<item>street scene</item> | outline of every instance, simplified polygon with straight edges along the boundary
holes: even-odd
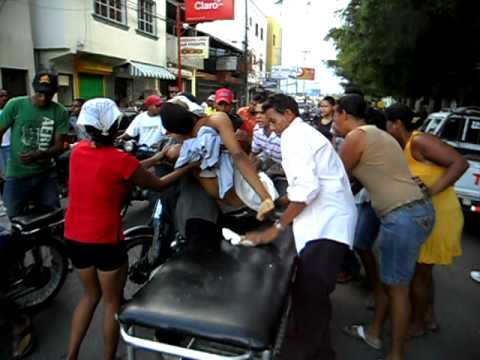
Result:
[[[0,0],[0,163],[0,360],[100,359],[109,360],[285,360],[383,359],[480,360],[480,258],[480,44],[473,35],[480,31],[480,19],[474,5],[466,0],[327,0]]]

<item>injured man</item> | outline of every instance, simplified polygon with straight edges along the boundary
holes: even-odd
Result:
[[[162,106],[160,113],[164,127],[170,134],[174,135],[179,143],[166,152],[168,158],[175,161],[175,167],[179,168],[189,163],[200,161],[200,172],[182,178],[178,187],[178,196],[173,201],[175,227],[188,241],[202,247],[208,246],[205,241],[215,241],[220,238],[219,223],[222,213],[228,212],[247,207],[257,212],[257,219],[261,221],[274,209],[274,202],[278,196],[272,181],[265,173],[258,173],[236,138],[233,126],[227,114],[218,112],[206,117],[201,115],[201,107],[183,96],[178,96]]]

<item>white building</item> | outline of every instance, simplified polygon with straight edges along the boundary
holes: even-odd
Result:
[[[15,96],[29,94],[31,87],[31,81],[34,75],[35,69],[30,10],[28,2],[22,1],[0,1],[0,88],[6,88],[11,96]]]
[[[175,81],[175,76],[166,69],[166,2],[160,0],[36,0],[30,2],[32,19],[33,44],[35,49],[38,68],[54,68],[60,75],[60,85],[59,100],[68,105],[74,97],[90,98],[98,96],[106,96],[122,102],[128,99],[134,99],[149,92],[165,92],[167,81]]]
[[[249,82],[251,85],[260,83],[265,77],[267,54],[267,35],[268,21],[267,16],[262,10],[260,5],[261,1],[248,0],[248,23],[248,49],[251,56],[249,75]],[[245,5],[245,1],[241,0],[235,1],[235,20],[230,20],[199,24],[198,29],[211,34],[233,45],[244,51],[245,35],[245,22],[246,18]]]

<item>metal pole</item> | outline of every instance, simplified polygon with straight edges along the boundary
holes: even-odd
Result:
[[[183,92],[182,66],[182,59],[181,42],[182,28],[181,13],[181,9],[180,4],[177,4],[176,13],[176,25],[177,45],[178,55],[177,66],[178,70],[177,81],[177,85],[179,92]]]
[[[244,41],[245,47],[244,46],[245,66],[244,80],[245,88],[245,99],[246,103],[245,105],[249,103],[249,99],[248,78],[249,66],[248,45],[248,32],[249,28],[248,15],[248,0],[245,0],[245,37]]]

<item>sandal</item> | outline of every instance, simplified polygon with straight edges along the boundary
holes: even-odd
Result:
[[[363,341],[368,345],[373,348],[377,350],[381,350],[382,348],[382,342],[380,339],[376,338],[369,337],[365,330],[365,327],[362,325],[349,325],[351,326],[346,326],[343,328],[343,332],[347,335],[352,337]]]
[[[33,349],[34,343],[32,333],[32,324],[30,319],[26,318],[27,325],[23,329],[18,332],[14,332],[13,337],[13,355],[12,360],[19,360],[23,359],[29,355]]]
[[[440,331],[440,326],[437,322],[433,321],[427,324],[427,330],[433,333],[436,333]]]

